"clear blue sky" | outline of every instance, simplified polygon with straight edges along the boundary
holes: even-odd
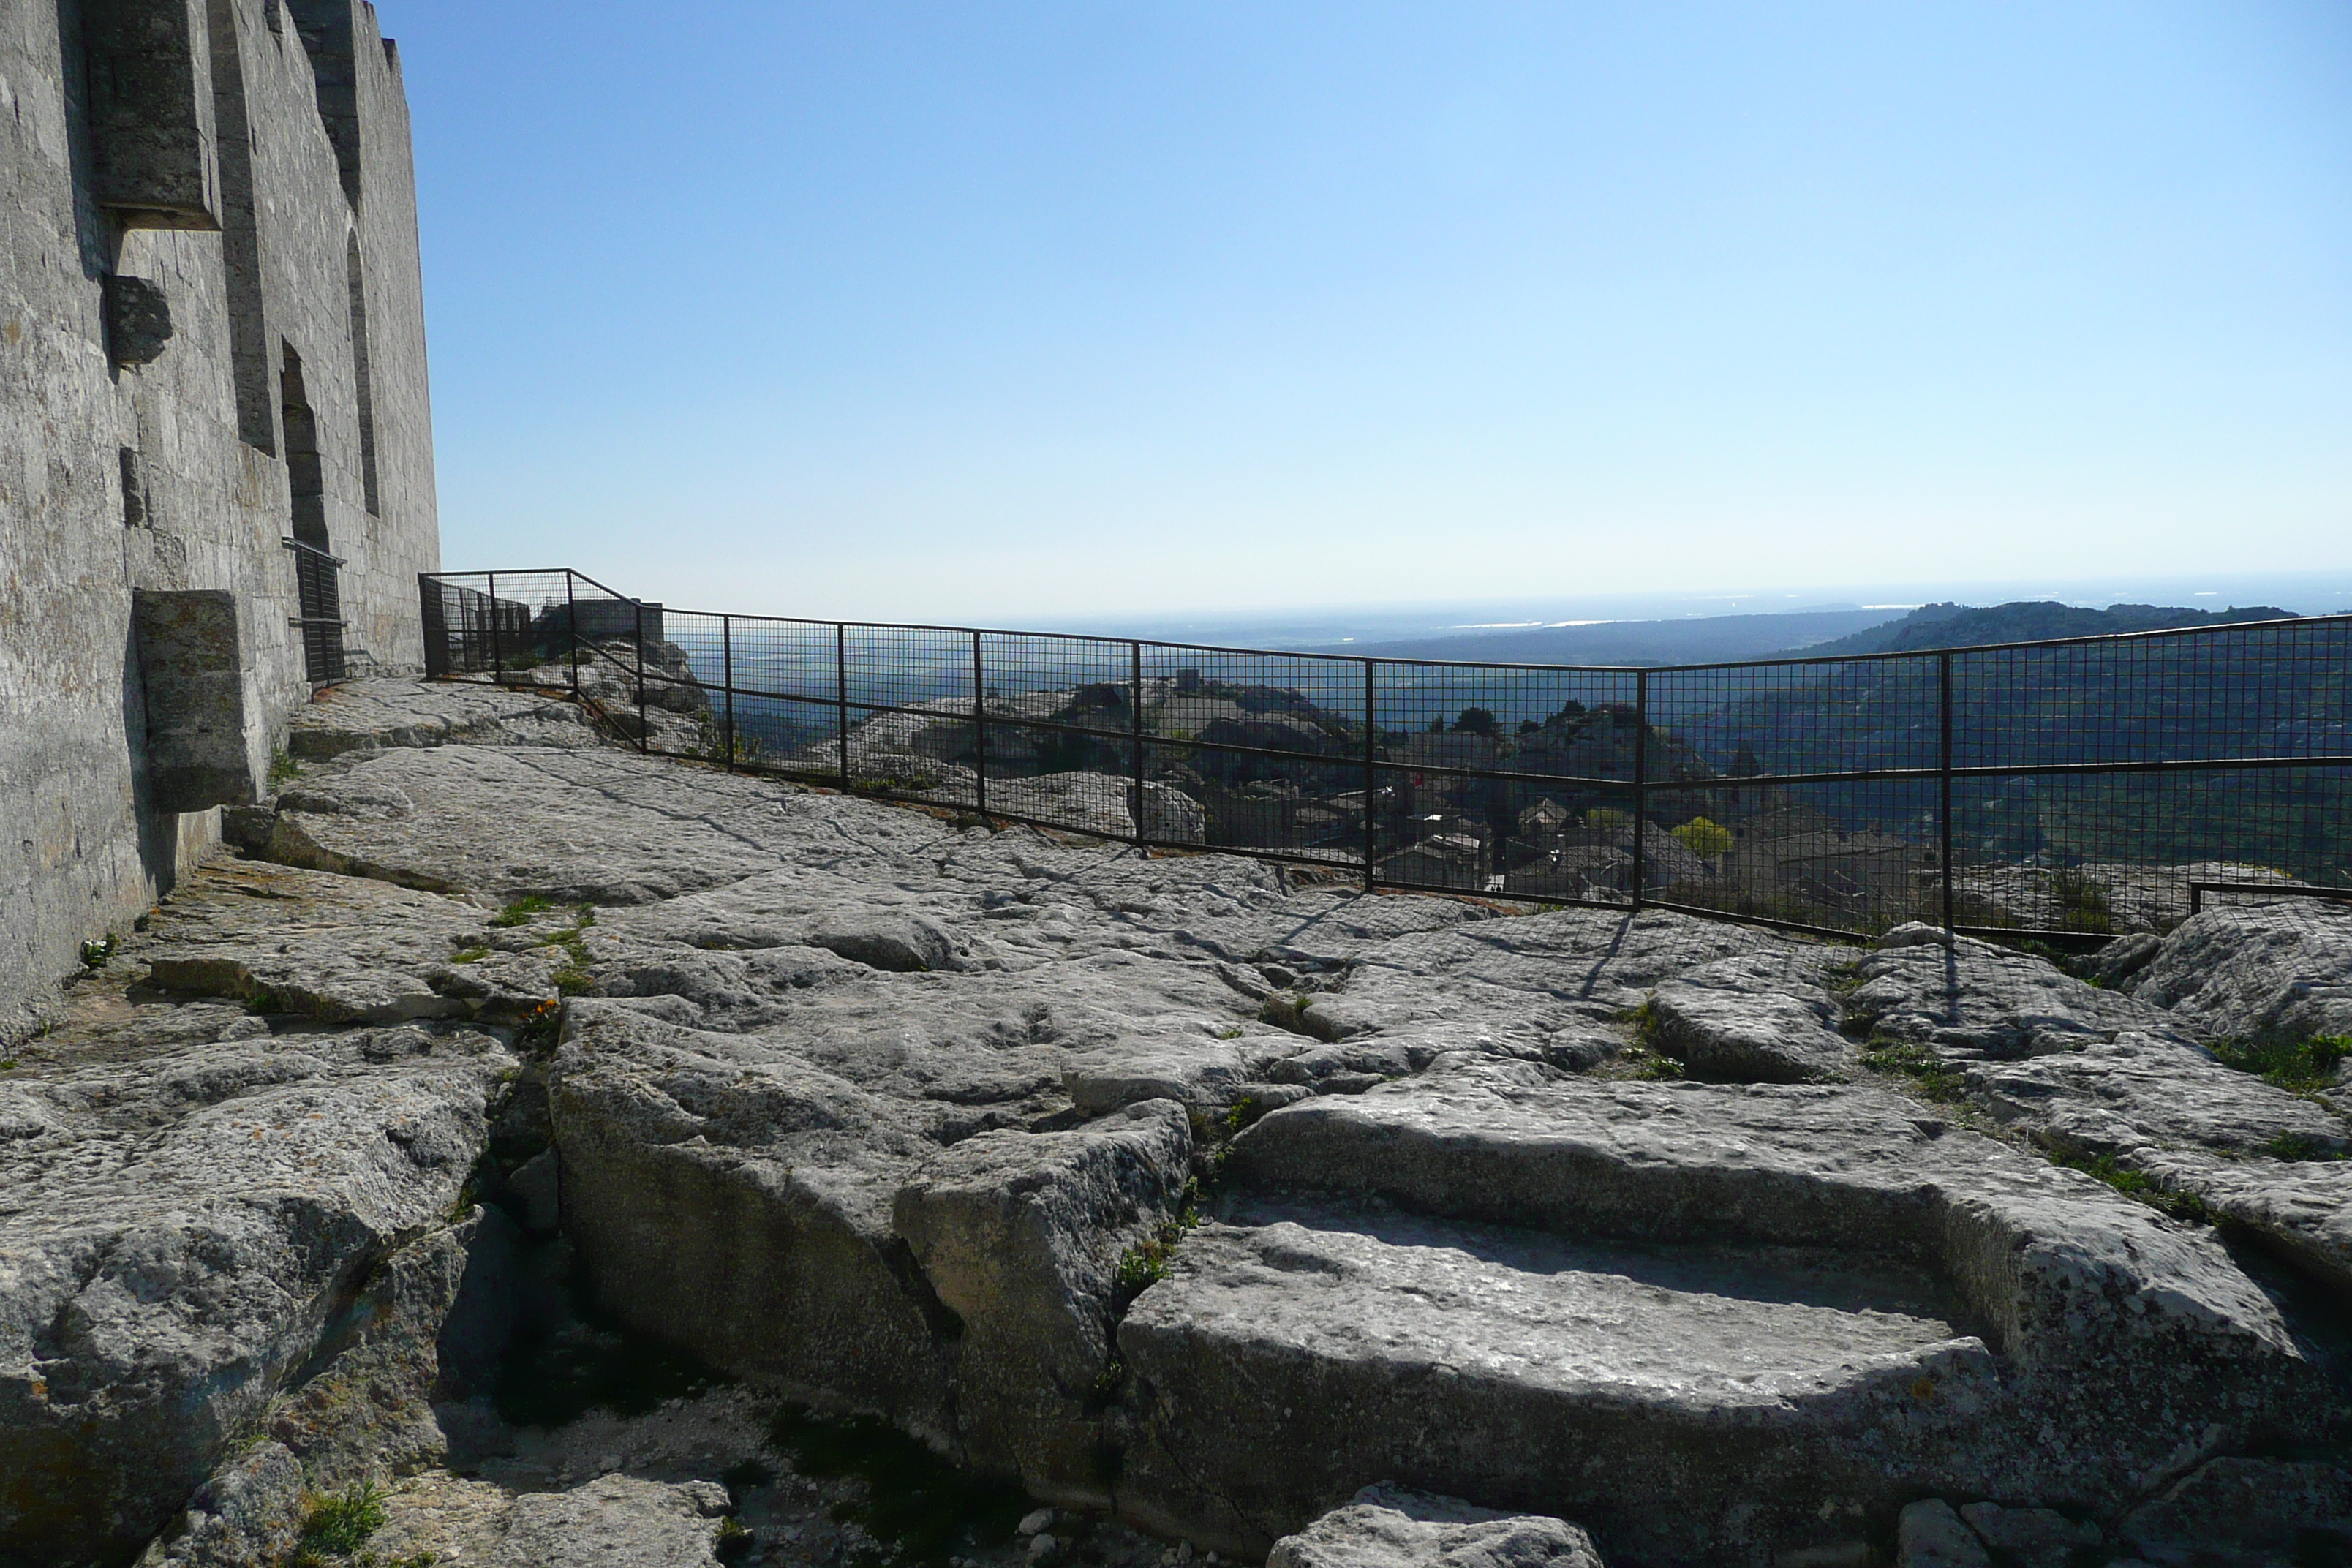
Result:
[[[400,40],[415,126],[446,564],[570,564],[674,605],[803,615],[1015,619],[1361,602],[2352,567],[2352,5],[2273,3],[1482,5],[736,4],[379,0],[383,28]]]

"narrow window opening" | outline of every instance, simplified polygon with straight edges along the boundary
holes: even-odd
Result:
[[[342,679],[346,672],[339,580],[326,524],[322,468],[318,448],[316,423],[304,383],[301,359],[290,344],[281,343],[280,397],[290,496],[290,530],[297,579],[299,614],[294,623],[300,630],[306,672],[314,685]]]
[[[323,471],[317,442],[316,426],[304,383],[301,359],[290,344],[281,344],[283,365],[280,375],[282,418],[291,498],[291,532],[297,541],[321,552],[331,552],[325,516]]]
[[[347,237],[347,270],[350,321],[356,393],[360,454],[365,508],[370,516],[380,516],[376,431],[373,409],[372,379],[362,266],[358,236],[355,232]]]

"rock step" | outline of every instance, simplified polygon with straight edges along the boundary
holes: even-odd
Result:
[[[1253,1551],[1359,1486],[1387,1478],[1494,1505],[1561,1511],[1591,1527],[1613,1562],[1746,1562],[1838,1542],[1926,1491],[2121,1509],[2186,1453],[2310,1428],[2326,1384],[2268,1298],[2205,1231],[2168,1221],[2094,1180],[1945,1123],[1916,1104],[1872,1088],[1630,1082],[1560,1078],[1532,1067],[1443,1058],[1420,1079],[1286,1107],[1241,1135],[1225,1166],[1233,1205],[1180,1247],[1175,1273],[1138,1299],[1118,1339],[1146,1413],[1119,1500],[1141,1517],[1210,1518]]]
[[[1801,1545],[1818,1522],[1877,1490],[1880,1467],[1946,1464],[1972,1412],[2001,1395],[1994,1358],[1968,1330],[1949,1287],[1927,1268],[1821,1248],[1580,1242],[1535,1231],[1429,1219],[1371,1205],[1243,1198],[1183,1241],[1170,1277],[1138,1299],[1118,1337],[1149,1427],[1119,1492],[1123,1507],[1158,1499],[1172,1520],[1215,1521],[1236,1549],[1254,1552],[1366,1483],[1390,1477],[1496,1503],[1559,1510],[1595,1530],[1615,1562],[1695,1561],[1748,1537]]]

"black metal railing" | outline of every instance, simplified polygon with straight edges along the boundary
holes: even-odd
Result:
[[[1370,888],[1479,894],[1540,902],[1663,907],[1844,935],[1922,919],[1955,929],[2078,939],[2176,924],[2205,885],[2352,888],[2352,616],[1944,650],[1654,668],[1496,665],[1323,655],[1066,635],[686,612],[627,597],[570,570],[429,574],[421,580],[430,672],[566,689],[640,749],[982,816],[1118,837],[1153,849],[1214,848],[1323,868]]]
[[[289,620],[299,634],[304,652],[306,674],[313,687],[341,681],[348,675],[344,635],[348,623],[342,616],[340,600],[339,572],[344,561],[320,549],[288,536],[280,541],[293,554],[296,568],[299,614]]]

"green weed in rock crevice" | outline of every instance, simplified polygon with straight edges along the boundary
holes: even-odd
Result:
[[[2297,1040],[2281,1038],[2224,1041],[2211,1047],[2214,1056],[2228,1067],[2262,1077],[2264,1080],[2291,1092],[2308,1094],[2330,1086],[2339,1065],[2352,1054],[2352,1036],[2315,1036]]]
[[[349,1560],[383,1524],[386,1519],[385,1493],[373,1482],[354,1483],[341,1493],[318,1496],[310,1501],[300,1531],[299,1543],[290,1561],[291,1568],[323,1568],[338,1560]]]
[[[1662,1044],[1665,1030],[1664,1017],[1653,996],[1617,1016],[1620,1022],[1628,1026],[1633,1042],[1621,1056],[1622,1064],[1637,1079],[1654,1080],[1676,1080],[1683,1076],[1682,1063]]]
[[[553,900],[541,895],[526,895],[509,903],[488,921],[489,926],[504,929],[520,927],[528,923],[533,916],[548,911],[554,907]]]
[[[1965,1100],[1965,1078],[1945,1068],[1929,1048],[1921,1045],[1887,1041],[1874,1042],[1862,1057],[1865,1065],[1877,1071],[1907,1078],[1924,1097],[1941,1103],[1955,1103]]]
[[[2175,1219],[2201,1224],[2212,1224],[2212,1217],[2202,1198],[2197,1194],[2172,1190],[2147,1173],[2123,1167],[2108,1153],[2088,1156],[2063,1151],[2053,1151],[2050,1155],[2053,1163],[2089,1174],[2119,1193],[2145,1204]]]

